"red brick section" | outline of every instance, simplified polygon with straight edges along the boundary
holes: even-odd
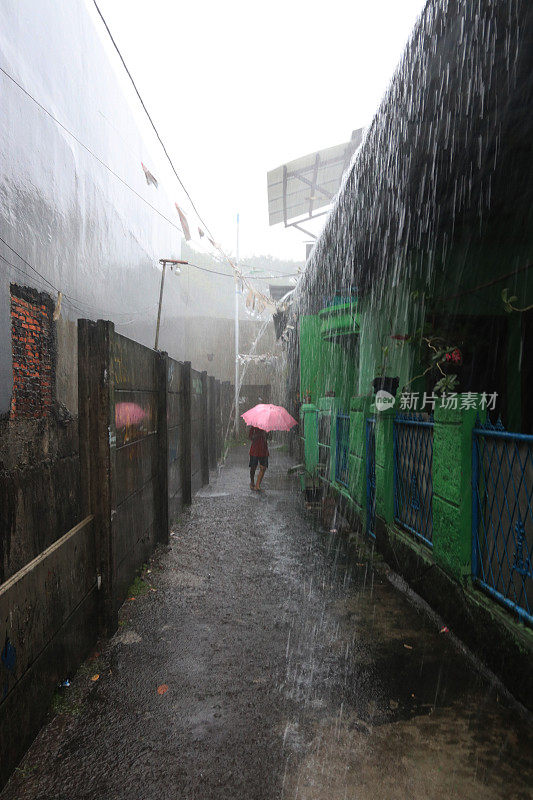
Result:
[[[11,406],[11,418],[33,418],[47,416],[51,412],[53,396],[53,329],[51,300],[47,296],[22,287],[11,286],[11,309],[13,376],[13,390]]]

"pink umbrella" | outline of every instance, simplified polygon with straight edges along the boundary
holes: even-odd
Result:
[[[241,415],[247,425],[257,427],[267,432],[275,430],[282,431],[288,431],[298,423],[283,407],[270,404],[259,404]]]
[[[148,414],[142,407],[135,403],[131,402],[118,402],[115,407],[115,424],[117,428],[124,427],[128,425],[138,425],[147,418]]]

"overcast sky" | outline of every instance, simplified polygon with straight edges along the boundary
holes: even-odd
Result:
[[[236,213],[240,213],[240,255],[267,254],[304,261],[306,236],[296,230],[268,224],[266,181],[267,171],[299,156],[349,140],[352,129],[368,126],[392,75],[425,0],[267,0],[192,0],[188,2],[167,0],[97,0],[189,192],[214,235],[227,251],[235,252]]]

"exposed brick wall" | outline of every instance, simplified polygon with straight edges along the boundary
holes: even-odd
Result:
[[[55,342],[53,322],[53,302],[47,294],[11,284],[12,359],[13,363],[13,390],[10,415],[11,419],[45,417],[51,413],[54,396],[55,366]]]

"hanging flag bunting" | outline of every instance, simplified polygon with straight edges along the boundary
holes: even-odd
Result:
[[[205,235],[203,230],[201,229],[203,228],[198,227],[198,231],[200,238],[203,238],[204,236]]]
[[[276,354],[268,353],[263,354],[239,354],[238,356],[239,364],[244,365],[251,363],[260,363],[271,364],[278,360],[280,356]]]
[[[147,183],[149,185],[151,184],[158,188],[158,181],[142,162],[141,161],[141,165],[144,172]]]
[[[186,241],[190,241],[191,237],[189,226],[185,215],[180,208],[176,202],[175,206],[179,216],[182,229]]]

